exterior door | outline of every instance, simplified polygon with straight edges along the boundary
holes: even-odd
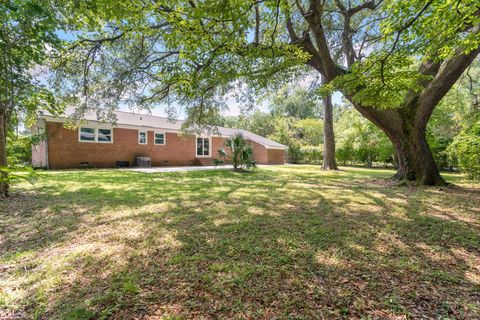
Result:
[[[196,152],[196,156],[199,157],[209,157],[210,155],[210,138],[207,138],[197,137],[196,142],[197,140]]]

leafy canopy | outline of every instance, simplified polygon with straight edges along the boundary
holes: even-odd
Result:
[[[109,0],[99,0],[83,6],[97,14],[86,15],[87,29],[78,35],[78,40],[64,54],[58,65],[61,88],[85,108],[89,106],[113,108],[121,104],[148,107],[162,103],[172,110],[179,105],[185,106],[192,122],[204,122],[209,116],[208,109],[222,110],[226,106],[224,102],[226,94],[238,97],[244,105],[252,105],[253,98],[292,80],[303,74],[308,66],[335,80],[327,89],[339,89],[363,104],[381,107],[396,107],[402,104],[406,92],[421,90],[423,81],[430,75],[419,75],[418,65],[428,60],[444,60],[460,52],[468,52],[478,47],[480,39],[475,28],[479,25],[478,2],[445,0],[413,1],[408,0],[358,1],[327,0],[322,2],[281,0],[249,1],[182,0],[146,2],[137,0],[126,2],[113,2]]]

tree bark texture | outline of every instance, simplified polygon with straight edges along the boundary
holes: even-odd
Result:
[[[336,160],[335,155],[335,141],[333,125],[333,111],[332,98],[330,94],[322,98],[323,106],[323,134],[324,138],[323,149],[323,161],[322,170],[337,170]],[[322,77],[322,83],[327,83],[325,77]]]
[[[7,167],[7,152],[6,145],[7,123],[7,114],[4,106],[0,106],[0,167]],[[9,185],[6,180],[8,177],[8,172],[0,169],[0,175],[1,179],[0,184],[0,197],[9,197]]]

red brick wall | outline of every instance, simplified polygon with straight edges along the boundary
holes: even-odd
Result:
[[[148,144],[144,145],[138,144],[138,129],[113,128],[113,143],[78,142],[78,130],[65,129],[61,123],[47,122],[48,156],[50,168],[54,169],[65,168],[78,168],[81,162],[88,162],[91,167],[114,167],[117,161],[129,161],[132,166],[137,156],[147,156],[151,158],[153,166],[192,165],[195,161],[196,143],[194,135],[180,136],[176,133],[166,133],[166,145],[154,145],[154,131],[148,131]],[[259,163],[268,163],[267,150],[263,145],[252,142],[254,148],[255,160]],[[218,158],[218,149],[224,146],[224,137],[212,137],[211,157]]]
[[[268,158],[267,162],[269,163],[267,164],[284,164],[285,162],[285,150],[271,149],[267,149]]]
[[[254,160],[255,160],[257,164],[267,164],[268,162],[267,149],[262,145],[255,142],[249,140],[248,143],[251,144],[254,150]]]
[[[283,150],[271,149],[267,149],[265,146],[252,141],[248,141],[252,146],[254,150],[254,160],[259,164],[285,164],[285,151]]]

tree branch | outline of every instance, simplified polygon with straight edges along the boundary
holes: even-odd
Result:
[[[254,42],[257,44],[259,44],[260,32],[260,13],[258,4],[256,2],[255,7],[255,31]]]
[[[468,53],[461,53],[446,61],[441,67],[437,74],[420,94],[418,98],[420,107],[416,118],[422,123],[427,121],[421,121],[429,118],[435,107],[447,93],[468,67],[479,54],[480,52],[480,46]]]

